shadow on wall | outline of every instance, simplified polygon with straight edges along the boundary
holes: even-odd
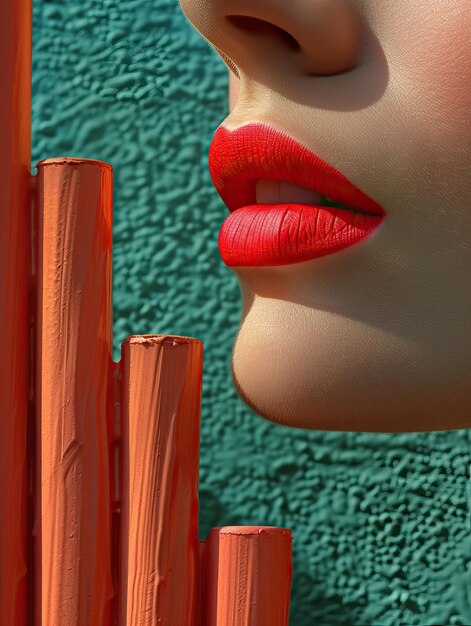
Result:
[[[356,602],[345,602],[339,594],[328,596],[322,581],[316,580],[314,576],[305,570],[300,570],[293,562],[293,578],[291,592],[290,625],[305,624],[328,626],[369,626],[361,618],[363,606]]]
[[[232,525],[243,525],[244,523],[238,520],[216,496],[211,491],[204,489],[200,489],[199,494],[199,539],[205,540],[212,527]]]

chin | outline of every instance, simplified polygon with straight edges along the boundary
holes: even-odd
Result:
[[[234,343],[232,358],[232,379],[238,395],[254,413],[265,419],[288,427],[317,430],[377,432],[417,432],[466,428],[471,426],[471,387],[464,374],[453,373],[455,366],[460,371],[460,364],[431,359],[425,348],[408,344],[378,329],[331,312],[314,310],[284,301],[257,297],[244,315]]]

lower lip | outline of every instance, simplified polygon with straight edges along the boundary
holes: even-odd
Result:
[[[351,246],[368,237],[380,224],[384,219],[385,215],[373,215],[340,208],[289,203],[276,205],[258,204],[242,207],[232,212],[223,223],[219,234],[218,243],[222,259],[227,266],[277,266],[297,263],[334,253]]]

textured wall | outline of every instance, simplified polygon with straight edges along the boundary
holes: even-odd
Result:
[[[471,625],[471,546],[469,478],[471,431],[397,435],[315,432],[291,429],[265,421],[250,411],[237,396],[231,380],[230,355],[241,312],[240,292],[235,275],[222,263],[217,246],[218,229],[228,212],[213,187],[207,169],[207,152],[213,133],[227,114],[227,70],[223,62],[189,25],[175,0],[35,0],[34,18],[33,137],[33,164],[44,157],[68,155],[102,159],[112,163],[115,177],[114,264],[115,359],[119,358],[119,343],[131,333],[166,333],[195,336],[205,343],[202,414],[200,501],[200,538],[214,525],[261,524],[285,526],[294,530],[291,626],[326,626]]]

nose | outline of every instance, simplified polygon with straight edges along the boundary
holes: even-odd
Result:
[[[218,52],[232,71],[239,74],[248,73],[264,64],[277,65],[281,70],[320,76],[340,73],[353,69],[358,62],[361,38],[361,16],[350,0],[180,0],[180,5],[186,16],[195,28]]]

